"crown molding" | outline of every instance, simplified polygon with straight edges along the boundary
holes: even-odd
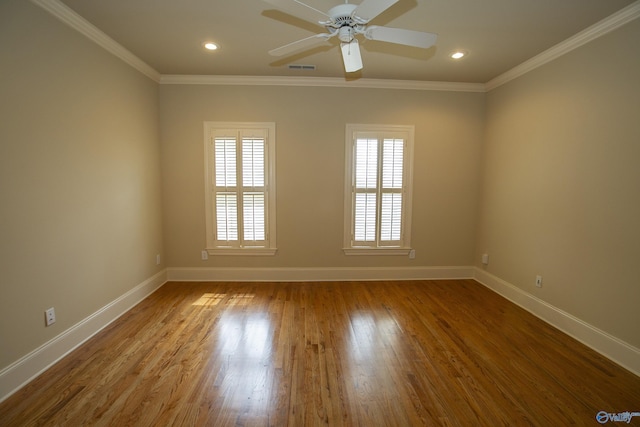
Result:
[[[156,82],[160,82],[160,74],[154,69],[96,27],[58,0],[30,0],[35,4],[44,9],[63,22],[79,32],[120,59]]]
[[[487,92],[492,90],[568,53],[573,50],[610,32],[640,17],[640,0],[637,1],[593,25],[558,44],[522,63],[508,71],[488,81],[485,85]]]
[[[162,75],[121,45],[58,0],[30,0],[35,4],[46,10],[54,16],[81,33],[114,55],[153,80],[161,84],[228,85],[273,86],[340,87],[461,92],[488,92],[545,64],[640,17],[640,0],[637,1],[577,34],[485,83],[443,82],[401,80],[371,79],[348,80],[341,78],[292,77],[276,76],[227,76],[205,75]]]
[[[41,7],[66,24],[153,80],[161,84],[235,85],[262,86],[297,86],[320,87],[348,87],[417,90],[472,92],[485,92],[485,85],[481,83],[435,82],[399,80],[371,79],[348,80],[340,78],[293,77],[279,76],[229,76],[207,75],[162,75],[128,50],[71,9],[58,0],[30,0],[35,4]]]
[[[161,75],[159,84],[223,85],[272,86],[295,86],[318,87],[340,87],[363,88],[416,90],[443,91],[468,92],[485,92],[485,85],[480,83],[437,82],[421,81],[379,79],[368,79],[348,80],[341,78],[303,77],[268,76],[192,75]]]

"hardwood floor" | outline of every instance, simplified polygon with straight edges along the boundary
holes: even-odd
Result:
[[[597,425],[596,414],[601,411],[612,413],[640,411],[640,379],[470,279],[441,281],[293,283],[169,283],[0,405],[0,426],[52,425],[69,426],[99,425],[104,426],[316,426],[415,426],[424,425],[469,426],[527,425],[542,426]],[[639,415],[626,425],[640,425]]]

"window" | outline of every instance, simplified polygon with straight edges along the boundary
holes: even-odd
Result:
[[[410,250],[411,197],[413,137],[414,126],[351,125],[347,125],[346,138],[344,247],[345,255],[407,255]]]
[[[206,155],[205,170],[206,183],[205,187],[207,248],[210,255],[274,255],[276,251],[275,226],[275,123],[239,123],[205,122],[205,151]]]

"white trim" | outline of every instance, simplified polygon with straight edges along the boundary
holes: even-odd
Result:
[[[408,247],[387,248],[385,247],[353,247],[351,248],[343,248],[344,254],[348,256],[384,256],[388,255],[395,256],[408,256],[412,248]]]
[[[345,130],[345,168],[344,189],[343,252],[347,255],[408,255],[411,249],[412,197],[413,193],[413,174],[415,129],[414,125],[357,124],[347,124]],[[363,134],[378,140],[389,137],[400,138],[404,141],[402,199],[402,235],[399,242],[393,242],[401,247],[379,246],[380,218],[378,205],[378,213],[376,221],[376,241],[368,242],[354,242],[354,230],[355,214],[354,195],[359,190],[355,188],[355,148],[358,137]],[[383,190],[379,181],[375,189],[378,195]],[[378,166],[383,163],[382,151],[379,151]],[[371,243],[370,247],[364,247],[367,243]],[[382,143],[377,149],[382,150]]]
[[[64,332],[0,371],[0,403],[6,399],[26,384],[129,310],[168,281],[338,281],[361,280],[365,281],[384,280],[422,280],[474,278],[478,282],[610,359],[635,374],[640,376],[640,349],[633,346],[525,292],[511,284],[481,269],[471,266],[453,266],[449,267],[371,267],[303,268],[169,268],[158,273]]]
[[[293,86],[316,87],[341,87],[387,89],[425,90],[434,91],[473,92],[485,92],[485,85],[481,83],[441,82],[377,79],[369,79],[347,80],[343,78],[267,76],[195,75],[161,75],[160,84],[183,84],[206,85],[235,85],[258,86]]]
[[[633,346],[540,299],[497,277],[479,268],[475,268],[475,280],[517,305],[528,311],[537,317],[572,337],[633,373],[640,376],[640,349]]]
[[[241,248],[210,248],[206,249],[208,254],[214,256],[274,256],[277,252],[277,248],[245,247]]]
[[[209,255],[226,255],[274,256],[277,252],[276,187],[276,122],[228,122],[204,121],[204,157],[205,201],[206,249]],[[231,247],[219,245],[216,239],[215,207],[213,191],[214,187],[215,165],[213,160],[214,148],[214,134],[219,130],[225,134],[228,130],[237,135],[247,130],[252,131],[260,131],[266,142],[265,158],[266,210],[266,232],[265,247],[250,246],[240,247]],[[238,138],[238,153],[242,142],[242,138]],[[238,171],[241,171],[240,165],[237,165]],[[242,186],[238,185],[239,192]],[[224,245],[229,242],[223,242]]]
[[[161,84],[233,85],[264,86],[342,87],[465,92],[488,92],[549,62],[640,17],[640,0],[635,2],[562,42],[485,83],[445,82],[380,79],[359,79],[350,81],[343,78],[268,76],[193,75],[162,75],[150,66],[89,22],[58,0],[30,0],[35,4],[41,7],[65,23],[153,80]]]
[[[447,279],[464,279],[473,278],[474,272],[474,266],[441,266],[430,267],[343,267],[275,268],[168,268],[167,273],[167,281],[241,281],[246,282],[292,281],[299,282],[332,281],[365,281],[388,280],[424,280]]]
[[[164,284],[167,280],[167,271],[163,270],[151,277],[81,321],[0,371],[0,403],[36,377],[110,324]]]
[[[137,70],[158,83],[161,77],[159,72],[154,69],[110,37],[67,6],[58,0],[30,0],[35,4],[41,7],[66,24],[79,32],[100,46]]]
[[[488,81],[485,85],[487,92],[492,90],[568,53],[573,50],[610,32],[640,17],[640,0],[637,1],[582,31],[539,54],[520,64],[508,71]]]

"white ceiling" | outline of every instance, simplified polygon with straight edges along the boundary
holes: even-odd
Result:
[[[437,45],[429,49],[414,48],[376,41],[360,41],[364,70],[346,75],[337,45],[316,48],[283,58],[267,55],[269,50],[325,30],[321,27],[282,12],[262,0],[60,0],[67,6],[163,75],[290,76],[384,79],[455,82],[485,83],[631,4],[634,0],[401,0],[373,20],[371,24],[438,33]],[[302,0],[307,4],[324,11],[343,2],[336,0]],[[464,60],[453,61],[447,55],[455,49],[464,49],[470,53]],[[288,64],[316,65],[316,71],[289,70]],[[220,45],[219,51],[207,52],[202,47],[203,41],[214,41]]]

